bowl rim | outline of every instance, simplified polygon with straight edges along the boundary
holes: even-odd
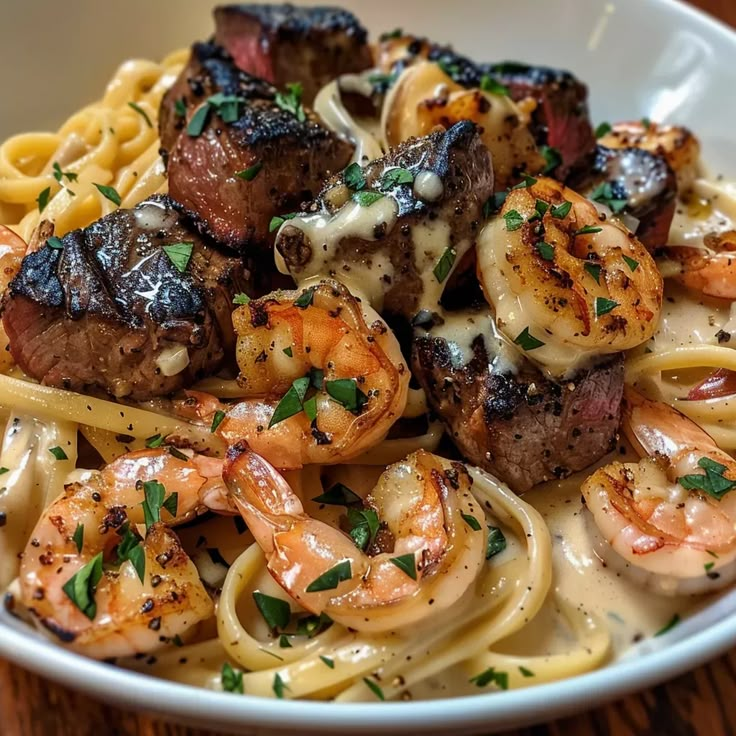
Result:
[[[377,729],[436,731],[448,727],[495,729],[526,725],[567,715],[577,710],[588,709],[638,690],[645,689],[700,665],[723,652],[736,642],[736,616],[729,617],[701,631],[667,645],[668,634],[663,639],[663,648],[642,655],[623,659],[599,669],[562,680],[514,690],[432,700],[410,701],[344,703],[286,699],[275,705],[274,699],[246,694],[239,696],[171,681],[86,658],[48,641],[5,611],[0,611],[0,655],[15,664],[67,686],[86,692],[101,700],[166,716],[207,724],[211,727],[247,727],[288,728],[299,722],[309,730],[327,733],[375,733]],[[719,20],[681,0],[648,0],[653,13],[672,12],[709,34],[736,47],[736,32]],[[639,0],[619,0],[621,4],[634,6]]]

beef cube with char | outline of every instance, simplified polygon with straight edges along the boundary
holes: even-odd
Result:
[[[3,301],[3,321],[15,362],[29,375],[44,384],[79,391],[104,391],[116,397],[143,400],[166,395],[220,369],[235,348],[231,317],[233,296],[247,288],[246,277],[239,259],[225,256],[182,219],[169,197],[156,194],[130,210],[119,209],[85,228],[68,233],[62,239],[50,238],[42,247],[26,256]]]

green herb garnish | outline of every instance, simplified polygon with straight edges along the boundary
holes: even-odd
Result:
[[[61,168],[58,162],[54,162],[52,166],[53,171],[53,175],[56,180],[60,184],[62,184],[62,179],[66,177],[69,182],[74,182],[78,180],[78,175],[75,173],[70,171],[64,172]]]
[[[549,174],[563,162],[561,154],[558,149],[546,145],[540,146],[540,152],[545,159],[546,165],[543,171],[544,175]]]
[[[617,307],[620,306],[618,302],[602,297],[597,297],[595,301],[595,313],[597,318],[610,312]]]
[[[382,701],[385,701],[385,697],[383,692],[379,685],[374,682],[368,678],[363,677],[363,681],[376,697]]]
[[[534,672],[522,666],[519,666],[519,671],[522,676],[526,678],[532,677],[536,676]]]
[[[144,582],[145,568],[145,555],[143,545],[139,537],[130,528],[127,522],[117,533],[121,535],[121,539],[116,548],[117,560],[118,566],[127,560],[131,562],[141,582]]]
[[[389,561],[392,563],[408,576],[414,580],[417,580],[417,575],[415,555],[411,553],[396,557],[392,557]]]
[[[210,430],[211,433],[217,432],[216,431],[222,422],[225,418],[226,414],[223,410],[216,410],[215,414],[214,414]]]
[[[303,88],[301,83],[297,82],[295,83],[286,83],[286,93],[279,92],[276,94],[275,101],[276,105],[282,109],[293,114],[300,123],[306,121],[306,116],[301,100]]]
[[[613,213],[618,214],[625,209],[628,203],[627,199],[616,198],[613,192],[613,188],[610,182],[604,182],[594,189],[590,196],[590,199],[608,207]]]
[[[154,449],[158,448],[162,446],[164,442],[164,438],[161,434],[157,434],[147,438],[145,441],[145,446],[150,449]]]
[[[334,669],[335,665],[334,660],[328,657],[321,655],[320,654],[320,658],[325,665],[331,669]]]
[[[362,191],[354,192],[352,196],[353,200],[357,202],[362,207],[368,207],[380,199],[384,197],[383,193],[371,190],[364,190]]]
[[[63,591],[74,604],[88,619],[92,620],[96,617],[97,608],[94,598],[96,587],[102,576],[103,571],[102,562],[103,556],[101,551],[68,580],[62,587]]]
[[[184,98],[180,98],[175,101],[174,105],[175,113],[179,117],[186,117],[186,104]]]
[[[221,674],[221,683],[223,691],[244,694],[243,679],[243,672],[239,670],[235,670],[227,661],[222,665]]]
[[[48,204],[50,196],[50,186],[41,191],[35,201],[37,202],[39,213],[42,213]]]
[[[349,506],[362,503],[362,498],[342,483],[336,483],[329,488],[326,492],[312,499],[314,502],[327,505],[332,505]]]
[[[519,229],[524,222],[524,218],[517,210],[513,209],[503,215],[506,225],[507,231],[514,231]]]
[[[82,553],[84,534],[84,524],[78,523],[72,538],[74,542],[77,549],[78,553]]]
[[[479,531],[483,528],[480,523],[476,517],[465,513],[460,513],[463,519],[470,528],[474,531]]]
[[[253,591],[253,597],[257,607],[268,627],[273,631],[285,629],[288,625],[291,617],[291,611],[289,603],[285,600],[268,595],[258,591]]]
[[[482,212],[485,219],[487,219],[494,214],[500,211],[508,195],[508,191],[502,191],[494,194],[484,203]]]
[[[480,88],[482,91],[501,96],[510,96],[510,89],[485,73],[481,78],[480,83]]]
[[[690,474],[678,478],[677,481],[682,487],[688,490],[701,490],[719,500],[727,493],[736,487],[736,481],[728,479],[723,475],[728,468],[724,465],[707,457],[701,457],[698,461],[698,466],[706,471],[704,474]]]
[[[383,174],[381,181],[381,188],[384,192],[392,189],[399,185],[408,184],[412,184],[414,180],[414,176],[411,171],[400,167],[390,169]]]
[[[554,260],[554,246],[551,245],[542,241],[540,241],[534,246],[543,260],[552,261]]]
[[[345,185],[353,191],[358,191],[363,189],[366,185],[366,180],[364,176],[362,167],[356,162],[352,162],[343,172],[343,177]]]
[[[558,205],[552,205],[550,209],[550,213],[552,217],[559,219],[564,219],[569,213],[572,207],[572,202],[568,201],[564,201],[564,202]]]
[[[372,509],[360,509],[348,508],[347,513],[347,517],[350,527],[349,534],[359,549],[364,550],[371,544],[372,544],[379,529],[380,524],[377,512]]]
[[[249,182],[255,179],[258,174],[263,168],[263,162],[258,162],[243,170],[236,172],[235,176],[239,178]]]
[[[310,287],[302,292],[293,303],[295,307],[306,308],[312,304],[315,290],[316,287]]]
[[[54,236],[48,238],[46,242],[47,246],[53,249],[58,250],[62,250],[64,247],[63,241],[59,238]]]
[[[368,397],[358,386],[357,382],[353,379],[337,379],[324,382],[324,387],[328,395],[348,411],[356,415],[360,414],[364,406],[368,401]]]
[[[601,265],[589,262],[584,263],[584,270],[587,272],[595,279],[596,283],[600,283]]]
[[[503,533],[499,527],[489,526],[486,553],[486,559],[490,559],[494,556],[504,551],[507,546],[507,542]]]
[[[654,634],[655,637],[663,635],[667,633],[671,630],[680,622],[680,618],[679,614],[675,613],[666,625]]]
[[[137,103],[131,101],[127,104],[136,112],[143,117],[149,128],[153,128],[152,122],[148,115]]]
[[[193,249],[193,243],[183,242],[165,245],[164,244],[163,249],[173,266],[181,273],[185,272],[190,261]]]
[[[325,572],[309,584],[306,589],[307,593],[336,589],[340,582],[350,580],[352,576],[351,565],[350,560],[344,560],[339,563]]]
[[[276,673],[274,677],[272,688],[277,698],[283,699],[284,695],[284,691],[290,689],[284,682],[279,673]]]
[[[587,225],[579,229],[574,232],[574,236],[598,233],[602,231],[602,227],[590,226],[592,225]]]
[[[94,185],[103,196],[117,206],[120,206],[121,202],[121,198],[119,194],[114,187],[94,183]]]
[[[639,266],[639,262],[629,256],[623,255],[623,259],[629,267],[632,272],[636,271]]]
[[[522,176],[522,181],[511,188],[514,190],[528,188],[532,186],[537,183],[537,179],[526,174]]]
[[[58,446],[54,446],[56,447],[49,448],[49,452],[54,456],[56,460],[68,460],[68,456],[62,448]]]
[[[433,269],[433,273],[438,283],[442,283],[448,276],[455,262],[457,254],[453,247],[449,246],[445,250]]]
[[[528,351],[536,349],[545,345],[545,343],[531,335],[529,331],[529,327],[525,327],[523,331],[515,338],[514,343],[520,346],[523,350]]]
[[[596,139],[599,139],[611,132],[613,129],[609,122],[601,122],[596,128],[594,132]]]
[[[504,672],[498,672],[492,667],[477,675],[469,679],[469,682],[476,684],[477,687],[484,687],[492,683],[496,685],[499,689],[506,690],[508,689],[508,673]]]
[[[237,293],[233,299],[233,303],[237,305],[246,305],[252,300],[247,294],[243,293]]]
[[[295,218],[299,213],[288,213],[286,214],[272,217],[272,218],[269,224],[269,232],[271,233],[278,229],[285,221]]]
[[[290,388],[277,405],[271,418],[268,427],[269,429],[280,422],[303,411],[303,402],[310,384],[310,379],[308,376],[294,380]]]

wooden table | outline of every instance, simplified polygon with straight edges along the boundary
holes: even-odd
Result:
[[[736,734],[736,650],[714,662],[664,685],[579,716],[528,729],[511,732],[504,736],[726,736]],[[0,659],[0,734],[6,736],[209,736],[210,732],[189,729],[108,706],[31,674]],[[692,0],[693,4],[736,26],[736,0]]]

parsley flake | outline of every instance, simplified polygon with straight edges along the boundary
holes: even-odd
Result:
[[[499,689],[506,690],[508,689],[508,673],[495,671],[495,668],[491,667],[483,672],[469,679],[469,682],[476,684],[477,687],[484,687],[492,683],[496,685]]]
[[[362,167],[356,162],[352,162],[343,172],[343,177],[345,185],[353,191],[363,190],[366,185],[366,180],[364,176]]]
[[[64,247],[63,241],[59,238],[55,236],[51,236],[46,242],[47,246],[53,249],[58,250],[62,250]]]
[[[663,635],[667,633],[671,630],[680,622],[680,618],[679,614],[675,613],[672,617],[667,624],[654,634],[654,637]]]
[[[489,75],[485,74],[481,76],[480,85],[480,89],[491,94],[502,96],[510,96],[510,89],[496,80]]]
[[[474,531],[480,531],[482,527],[480,523],[476,517],[465,513],[460,513],[463,519],[470,528]]]
[[[368,397],[358,386],[357,382],[353,379],[337,379],[324,382],[324,387],[329,396],[338,403],[342,405],[346,410],[356,415],[360,414],[364,406],[368,401]]]
[[[295,307],[306,308],[311,305],[313,301],[314,293],[316,287],[310,287],[302,292],[293,303]]]
[[[438,282],[441,283],[445,280],[451,271],[456,259],[457,253],[455,249],[450,246],[448,246],[434,267],[433,273]]]
[[[494,194],[484,203],[482,212],[485,219],[487,219],[492,215],[500,211],[508,195],[508,191],[502,191]]]
[[[103,196],[117,206],[120,206],[122,200],[119,194],[114,187],[94,183],[94,185]]]
[[[295,218],[299,213],[295,212],[273,217],[272,218],[269,224],[269,233],[271,233],[278,229],[286,221]]]
[[[628,199],[616,198],[614,194],[613,188],[610,182],[605,182],[597,186],[590,195],[590,199],[603,205],[608,207],[613,213],[618,214],[622,212],[626,207],[628,203]]]
[[[724,465],[707,457],[701,457],[696,464],[706,472],[703,474],[691,474],[679,477],[677,481],[682,487],[688,490],[701,490],[719,500],[727,493],[736,488],[736,481],[728,479],[723,475],[728,468]]]
[[[521,189],[528,188],[536,184],[538,180],[531,176],[525,174],[522,177],[522,181],[514,186],[511,190],[516,190]]]
[[[372,544],[379,529],[380,524],[377,512],[372,509],[360,509],[348,508],[347,513],[348,524],[350,525],[349,534],[359,549],[364,550]]]
[[[50,196],[50,187],[46,187],[45,189],[40,192],[38,196],[35,200],[38,206],[39,213],[42,213],[48,204]]]
[[[352,196],[353,200],[358,203],[362,207],[369,207],[384,196],[384,194],[380,192],[371,190],[364,190],[362,191],[354,192]]]
[[[607,122],[601,122],[596,128],[594,132],[596,139],[600,139],[609,133],[613,130],[612,126]]]
[[[595,313],[597,318],[610,312],[617,307],[620,306],[618,302],[602,297],[597,297],[595,301]]]
[[[193,243],[189,242],[184,242],[164,245],[163,249],[173,266],[181,273],[185,272],[189,264],[193,249]]]
[[[284,682],[279,673],[276,673],[274,677],[272,688],[277,698],[282,699],[284,698],[284,691],[290,689]]]
[[[601,283],[600,282],[601,265],[589,262],[584,263],[584,270],[592,276],[597,283]]]
[[[569,214],[572,207],[572,202],[568,201],[564,201],[564,202],[558,205],[551,206],[550,211],[551,216],[557,219],[564,219]]]
[[[506,225],[507,231],[514,231],[519,229],[524,222],[524,218],[517,210],[513,209],[503,215]]]
[[[264,164],[261,162],[257,162],[249,167],[236,173],[235,176],[248,182],[253,181],[262,169]]]
[[[253,597],[257,607],[268,627],[273,631],[285,629],[288,625],[291,617],[291,611],[289,603],[283,599],[274,597],[263,593],[259,591],[253,591]]]
[[[526,678],[532,677],[536,676],[534,672],[522,666],[519,666],[519,671],[522,676]]]
[[[327,505],[332,505],[349,506],[362,503],[361,497],[354,492],[348,487],[341,483],[336,483],[324,493],[316,497],[312,498],[314,502]]]
[[[293,114],[300,123],[306,121],[306,115],[301,102],[303,88],[301,83],[286,83],[286,92],[277,92],[275,99],[276,105],[285,111]]]
[[[505,550],[507,545],[507,542],[503,533],[500,528],[492,526],[488,526],[488,537],[486,551],[486,559],[489,559]]]
[[[351,565],[350,560],[343,560],[318,577],[307,586],[306,591],[308,593],[336,589],[340,582],[350,580],[352,576]]]
[[[629,256],[623,255],[623,259],[626,263],[632,272],[636,271],[639,266],[639,262]]]
[[[77,549],[78,553],[82,553],[84,534],[84,524],[78,523],[72,538],[74,542]]]
[[[536,243],[534,247],[535,247],[539,254],[542,259],[548,261],[554,261],[554,246],[542,241]]]
[[[540,146],[540,152],[544,158],[546,163],[543,173],[545,175],[549,174],[560,165],[563,163],[561,154],[557,148],[546,145]]]
[[[56,180],[59,184],[62,184],[62,179],[66,177],[69,182],[74,182],[78,180],[78,175],[75,173],[70,171],[64,172],[58,162],[54,162],[52,166],[53,171],[53,175]]]
[[[285,347],[282,351],[286,356],[290,358],[293,357],[293,351],[291,346]]]
[[[158,448],[162,446],[164,442],[163,436],[159,433],[149,437],[145,441],[145,446],[150,449],[154,449]]]
[[[216,410],[211,424],[210,432],[215,433],[222,422],[225,418],[226,414],[223,410]]]
[[[243,672],[239,670],[235,670],[227,661],[222,665],[221,674],[221,683],[223,691],[242,694],[244,693],[243,678]]]
[[[156,480],[142,482],[142,486],[144,494],[144,500],[141,504],[143,508],[145,525],[147,530],[155,523],[160,521],[160,511],[163,505],[165,496],[165,487]]]
[[[380,701],[385,701],[385,696],[380,686],[368,678],[363,677],[363,681],[366,685],[374,694]]]
[[[386,191],[390,190],[400,185],[412,184],[414,180],[414,175],[408,169],[397,167],[384,172],[381,181],[381,190]]]
[[[96,587],[100,580],[103,572],[102,563],[103,556],[101,551],[78,571],[62,586],[62,590],[74,604],[88,619],[92,620],[96,617],[97,607],[94,598]]]
[[[585,235],[590,234],[594,234],[598,233],[602,231],[602,227],[590,226],[592,225],[587,225],[579,229],[574,232],[574,236]]]
[[[136,571],[141,583],[144,581],[145,569],[145,552],[141,540],[138,535],[131,530],[127,522],[117,533],[121,535],[121,539],[116,548],[116,553],[117,557],[116,564],[119,565],[126,561],[130,561]]]
[[[390,558],[390,562],[392,563],[408,576],[414,580],[417,580],[416,560],[414,554],[410,553],[403,555]]]
[[[334,670],[335,665],[334,660],[328,657],[321,655],[320,656],[321,661],[329,668]]]
[[[308,376],[294,380],[291,386],[276,407],[268,425],[269,429],[275,425],[299,413],[303,410],[303,402],[310,384],[310,379]]]
[[[233,303],[237,305],[246,305],[252,300],[247,294],[243,293],[237,293],[233,299]]]
[[[49,452],[54,456],[56,460],[68,460],[68,456],[62,448],[58,446],[54,446],[56,447],[49,448]]]
[[[128,106],[140,115],[142,116],[146,123],[149,128],[153,128],[152,122],[145,110],[136,103],[132,101],[128,102]]]
[[[175,101],[174,105],[175,113],[178,117],[186,117],[186,103],[184,98],[180,98]]]
[[[525,327],[523,331],[514,339],[514,343],[520,346],[523,350],[528,351],[536,349],[545,345],[545,343],[531,335],[529,331],[529,327]]]

